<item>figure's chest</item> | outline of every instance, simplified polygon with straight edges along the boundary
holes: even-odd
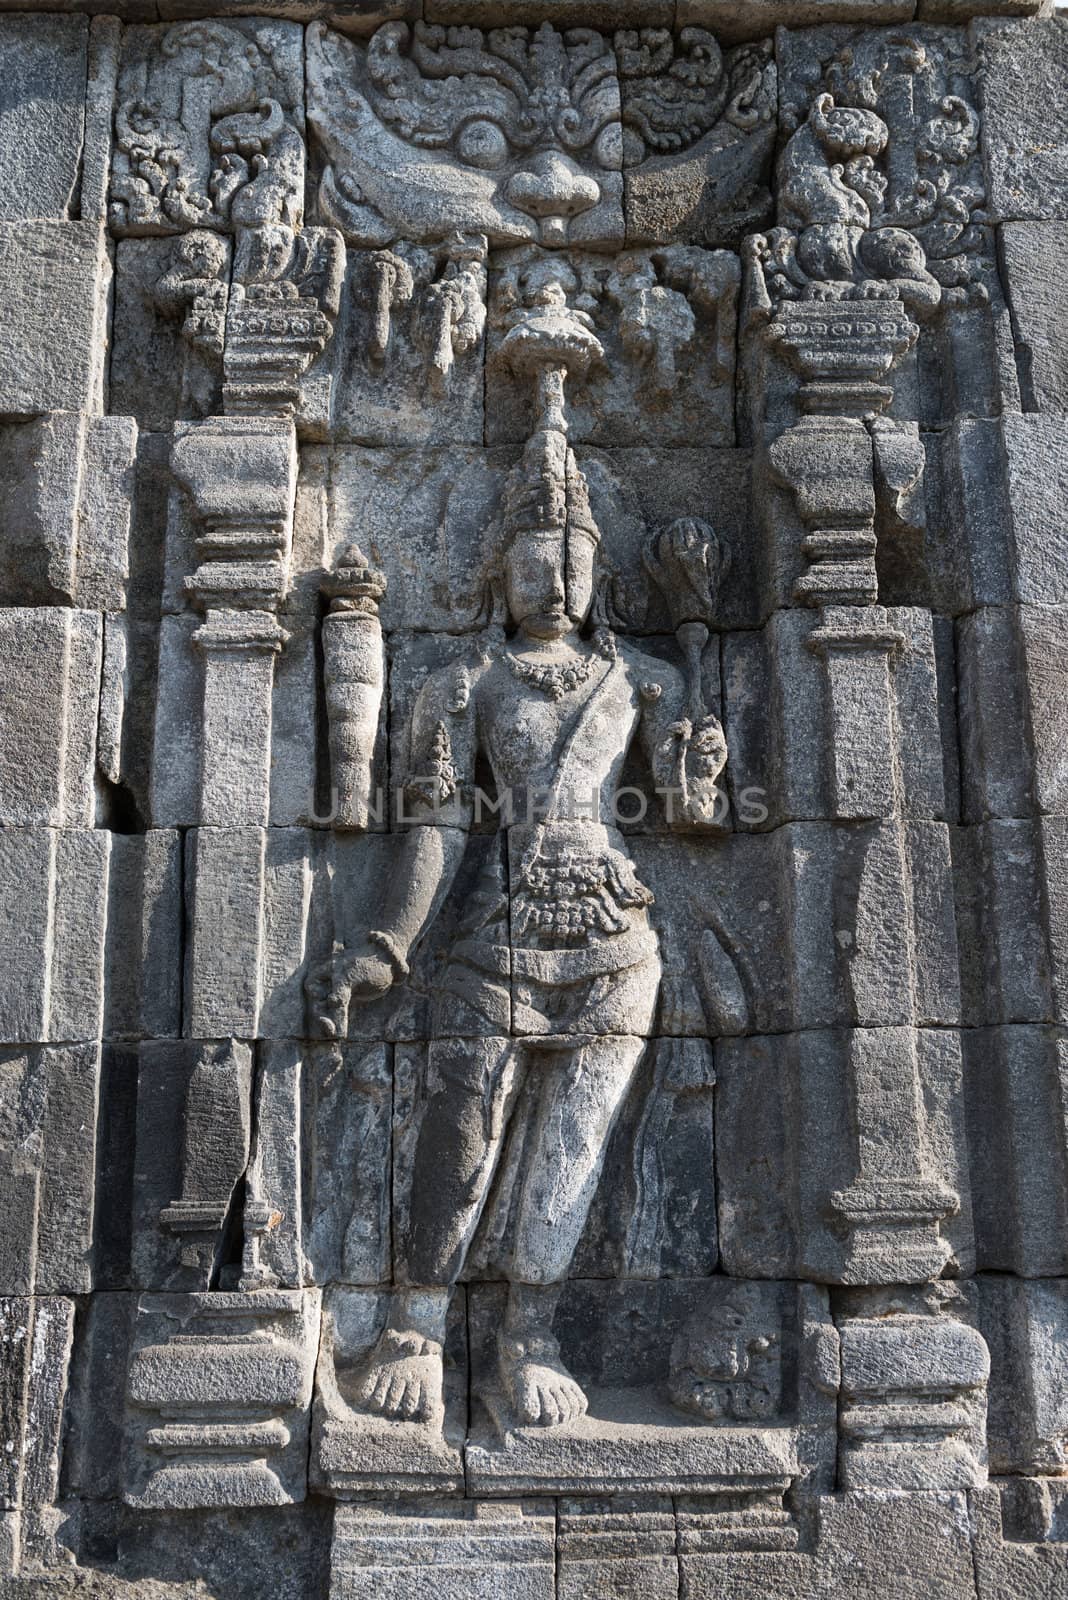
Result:
[[[498,780],[511,784],[552,779],[566,752],[569,768],[587,772],[594,783],[605,777],[622,759],[634,733],[635,709],[628,689],[608,695],[600,682],[586,682],[565,690],[557,697],[538,686],[518,680],[503,663],[483,683],[480,698],[480,716],[483,744]]]
[[[576,697],[572,694],[556,702],[543,692],[528,687],[519,692],[493,694],[493,686],[487,686],[490,692],[483,697],[482,718],[486,749],[495,772],[510,782],[516,782],[533,773],[553,764],[578,711]]]

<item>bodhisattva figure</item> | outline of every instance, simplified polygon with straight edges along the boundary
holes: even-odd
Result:
[[[717,827],[717,780],[727,756],[721,725],[713,715],[694,716],[694,699],[683,673],[590,620],[596,604],[599,536],[583,478],[562,430],[541,426],[532,437],[505,494],[494,580],[496,618],[473,665],[447,667],[429,677],[414,709],[407,813],[414,817],[380,925],[310,976],[309,994],[327,1035],[345,1036],[349,1003],[373,1000],[408,973],[411,956],[455,879],[472,821],[476,757],[489,758],[506,838],[507,869],[489,867],[469,902],[439,985],[422,1120],[416,1145],[403,1273],[383,1331],[357,1381],[356,1404],[389,1418],[434,1423],[443,1418],[443,1346],[447,1308],[488,1201],[508,1214],[503,1273],[509,1283],[508,1307],[496,1337],[499,1377],[507,1404],[518,1425],[567,1426],[586,1411],[586,1396],[564,1366],[551,1328],[556,1301],[587,1218],[609,1137],[652,1025],[662,967],[647,911],[653,896],[639,880],[616,825],[613,802],[628,751],[638,741],[675,827]]]

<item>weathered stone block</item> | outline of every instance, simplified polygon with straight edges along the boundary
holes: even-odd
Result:
[[[1056,269],[1068,246],[1068,220],[1045,222],[1005,223],[998,231],[1006,296],[1012,313],[1016,361],[1023,411],[1062,416],[1068,412],[1068,360],[1065,356],[1063,331],[1068,317],[1068,303]]]
[[[930,453],[928,470],[932,488],[937,487],[936,505],[945,504],[949,539],[942,548],[937,583],[946,610],[958,612],[1017,601],[1023,604],[1056,605],[1068,595],[1068,547],[1058,509],[1068,481],[1068,436],[1063,419],[1055,416],[1006,414],[998,421],[961,419],[939,441],[938,453]]]
[[[143,1295],[138,1300],[127,1386],[127,1442],[126,1499],[132,1504],[157,1510],[215,1506],[277,1506],[305,1498],[307,1474],[307,1431],[320,1317],[319,1292],[268,1290],[233,1294]]]
[[[1068,1053],[1060,1028],[1034,1026],[963,1029],[964,1082],[977,1262],[979,1270],[1014,1272],[1028,1277],[1068,1273],[1068,1150],[1064,1135],[1064,1083]]]
[[[488,453],[462,447],[387,450],[345,446],[323,453],[328,464],[330,492],[319,490],[320,511],[294,530],[295,585],[301,570],[331,568],[343,547],[354,539],[388,579],[380,615],[385,630],[463,632],[472,629],[484,600],[484,585],[491,552],[493,521],[505,474],[516,458],[515,448],[503,446]],[[722,597],[723,626],[749,626],[762,615],[754,570],[756,553],[748,533],[749,453],[741,450],[658,449],[638,446],[625,449],[578,449],[579,461],[588,480],[591,505],[600,530],[607,564],[625,579],[615,598],[633,628],[654,633],[669,632],[666,607],[641,574],[641,550],[653,530],[684,514],[707,517],[731,548],[733,559]],[[319,453],[307,453],[302,475],[308,477]]]
[[[87,70],[88,21],[84,18],[33,14],[0,19],[0,206],[0,221],[7,222],[33,218],[67,218],[76,204],[83,143]]]
[[[391,1260],[391,1204],[393,1076],[390,1046],[349,1044],[338,1047],[319,1044],[308,1047],[268,1046],[268,1053],[278,1050],[303,1058],[304,1113],[309,1127],[307,1220],[303,1246],[313,1283],[375,1284],[389,1279]]]
[[[974,25],[983,61],[982,125],[981,138],[991,217],[998,222],[1068,217],[1068,98],[1065,87],[1068,76],[1068,26],[1061,17],[1048,17],[1023,26],[991,22]]]
[[[131,1265],[133,1282],[140,1288],[195,1291],[217,1288],[226,1267],[233,1278],[238,1272],[230,1257],[241,1251],[245,1212],[251,1208],[245,1179],[249,1163],[252,1117],[252,1059],[250,1046],[233,1040],[209,1042],[178,1040],[145,1042],[139,1048]]]
[[[6,1442],[0,1478],[0,1511],[6,1524],[7,1546],[2,1573],[6,1576],[36,1558],[55,1564],[56,1551],[48,1536],[60,1519],[52,1508],[59,1496],[59,1472],[64,1409],[74,1331],[75,1304],[69,1299],[41,1296],[31,1299],[0,1299],[0,1346],[5,1354],[0,1366],[0,1432]]]
[[[476,241],[461,241],[431,249],[401,244],[401,253],[350,250],[339,322],[327,358],[333,376],[331,438],[391,447],[450,443],[479,445],[483,442],[484,336],[486,289],[485,252]]]
[[[960,1050],[957,1035],[944,1031],[860,1030],[835,1033],[811,1031],[784,1036],[717,1041],[717,1174],[721,1256],[725,1271],[742,1276],[793,1275],[833,1282],[907,1281],[918,1241],[908,1233],[932,1210],[942,1210],[936,1227],[946,1251],[968,1272],[974,1260]],[[896,1244],[892,1229],[884,1246],[887,1260],[850,1258],[844,1234],[852,1214],[851,1189],[860,1207],[859,1180],[876,1157],[884,1134],[886,1155],[900,1137],[911,1150],[913,1192],[887,1193],[885,1209],[899,1212]],[[884,1090],[889,1116],[874,1112],[871,1101],[858,1113],[858,1070],[863,1068],[850,1047],[866,1041],[895,1048],[875,1061],[890,1071]],[[914,1098],[910,1127],[900,1117],[902,1089]],[[916,1075],[913,1088],[905,1080],[906,1067]],[[890,1176],[905,1177],[903,1160]]]
[[[556,1592],[554,1570],[556,1521],[551,1501],[441,1500],[422,1502],[418,1498],[391,1504],[337,1505],[330,1559],[330,1600],[400,1600],[429,1585],[445,1600],[493,1600],[505,1591],[516,1600],[552,1600]]]
[[[402,1493],[453,1496],[463,1491],[465,1480],[463,1448],[468,1412],[468,1342],[466,1294],[458,1291],[449,1309],[443,1344],[443,1412],[428,1422],[387,1419],[366,1410],[360,1397],[369,1357],[384,1327],[389,1306],[389,1294],[376,1289],[333,1286],[324,1295],[322,1338],[316,1370],[315,1417],[310,1471],[312,1486],[345,1499],[364,1494]],[[408,1566],[414,1552],[401,1551],[401,1561]]]
[[[599,1494],[610,1488],[622,1493],[655,1494],[669,1490],[709,1496],[727,1492],[730,1479],[744,1476],[748,1492],[761,1491],[782,1510],[784,1481],[796,1478],[831,1417],[810,1417],[803,1398],[814,1350],[800,1340],[803,1309],[794,1286],[774,1283],[741,1284],[720,1278],[632,1283],[574,1279],[564,1287],[552,1326],[565,1363],[586,1390],[590,1407],[584,1418],[553,1428],[517,1428],[496,1373],[496,1334],[504,1308],[504,1285],[480,1284],[469,1289],[473,1410],[466,1455],[469,1492]]]
[[[983,1276],[976,1280],[978,1319],[991,1354],[988,1428],[991,1471],[996,1474],[1062,1474],[1068,1453],[1068,1358],[1066,1340],[1068,1313],[1068,1283],[1064,1278],[1023,1283],[1014,1277]]]
[[[1065,751],[1067,730],[1062,691],[1068,656],[1068,634],[1061,609],[1053,606],[1017,606],[979,610],[958,624],[959,687],[964,821],[977,822],[991,816],[1018,817],[1044,812],[1060,816],[1068,812],[1068,771]]]
[[[0,1041],[14,1043],[98,1038],[102,1021],[104,981],[104,942],[110,834],[72,829],[7,827],[0,830]]]
[[[107,302],[111,272],[103,228],[95,223],[45,220],[0,224],[0,274],[7,287],[0,316],[0,414],[27,416],[50,411],[101,412],[103,404]]]
[[[859,673],[854,716],[858,736],[868,751],[867,794],[835,797],[832,751],[836,737],[825,663],[812,645],[821,625],[817,616],[806,610],[777,611],[761,631],[725,635],[722,641],[725,723],[729,755],[727,772],[737,826],[769,829],[791,820],[890,815],[895,808],[904,816],[939,818],[953,815],[953,771],[943,750],[939,709],[951,695],[952,666],[928,612],[892,607],[886,611],[886,626],[902,635],[901,652],[889,669],[891,721],[884,715],[890,706],[865,693],[866,683]],[[876,787],[871,781],[877,764],[884,781]],[[757,809],[767,814],[754,822]]]
[[[635,838],[632,849],[640,877],[655,894],[649,914],[664,944],[666,969],[680,975],[687,1000],[679,1015],[703,1016],[712,1035],[854,1024],[868,1026],[955,1022],[961,1012],[948,831],[941,823],[905,824],[871,824],[850,828],[821,823],[792,823],[766,834],[735,834],[720,842]],[[706,1031],[702,1021],[673,1024],[671,1032]],[[900,945],[901,928],[910,928],[910,949]]]
[[[969,1535],[968,1499],[962,1492],[882,1495],[849,1492],[821,1497],[818,1511],[817,1579],[814,1593],[842,1600],[920,1600],[934,1587],[949,1600],[973,1600],[975,1582]]]
[[[304,149],[298,130],[303,111],[302,28],[293,21],[232,16],[206,31],[186,23],[126,29],[116,94],[116,136],[111,175],[109,219],[115,233],[152,234],[183,232],[192,222],[217,228],[231,221],[276,220],[299,226],[303,211]],[[260,128],[263,162],[254,168],[224,161],[263,119],[262,101],[272,101],[272,121]],[[141,129],[138,108],[146,102],[156,107],[156,117]],[[209,76],[213,86],[210,93],[188,93],[187,84],[201,84]],[[257,196],[270,187],[274,196],[257,211]],[[258,189],[251,187],[256,176],[265,179]]]
[[[109,377],[110,408],[136,418],[142,430],[168,430],[177,419],[193,418],[221,410],[222,356],[208,330],[197,329],[197,315],[210,293],[222,309],[230,270],[230,242],[221,239],[204,247],[200,260],[184,261],[181,240],[120,239],[115,250],[115,297],[113,347]],[[194,293],[203,292],[216,257],[222,259],[218,289],[207,291],[199,307],[194,304]]]
[[[186,838],[186,894],[188,937],[186,950],[185,1029],[193,1037],[303,1038],[319,1036],[319,1024],[309,1016],[305,980],[329,958],[334,942],[355,945],[379,919],[382,899],[403,855],[405,835],[338,833],[297,828],[193,829]],[[383,997],[349,1007],[349,1036],[354,1039],[421,1039],[431,1030],[442,954],[454,939],[468,898],[473,891],[495,841],[493,837],[471,839],[455,885],[434,925],[413,956],[412,972]],[[227,952],[223,971],[220,943]]]
[[[44,824],[89,828],[94,822],[97,728],[102,662],[102,626],[99,614],[56,607],[0,609],[0,823],[21,825]]]
[[[182,839],[176,831],[150,830],[144,834],[112,835],[108,920],[105,1032],[110,1039],[175,1036],[179,1031],[182,952]]]
[[[651,1600],[677,1600],[679,1579],[673,1502],[668,1497],[643,1499],[615,1496],[602,1499],[564,1499],[559,1503],[557,1543],[557,1600],[604,1600],[621,1592],[641,1593]]]
[[[695,1277],[714,1271],[718,1261],[715,1177],[715,1070],[711,1044],[702,1038],[665,1037],[648,1040],[633,1084],[611,1139],[592,1212],[572,1267],[572,1276],[589,1277],[615,1273],[627,1277]]]
[[[743,7],[711,1],[709,20],[702,22],[698,11],[708,0],[688,0],[676,7],[676,34],[670,56],[666,34],[658,37],[656,55],[648,58],[629,33],[616,37],[624,136],[624,210],[628,245],[655,243],[666,245],[733,246],[742,235],[761,227],[772,213],[768,184],[775,133],[776,68],[768,45],[726,53],[715,61],[723,81],[740,89],[752,111],[743,126],[722,112],[713,92],[694,121],[668,108],[664,124],[652,127],[645,116],[650,89],[668,103],[674,99],[674,84],[692,71],[703,45],[703,34],[686,30],[711,28],[719,41],[738,37],[737,24],[749,25],[751,38],[769,34],[777,21],[762,29],[758,19]]]
[[[840,1453],[839,1480],[844,1489],[945,1491],[979,1488],[986,1483],[986,1391],[991,1355],[958,1290],[936,1288],[923,1291],[880,1291],[846,1294],[836,1312],[841,1354]]]
[[[1044,817],[1031,821],[997,820],[951,832],[960,967],[962,1019],[970,1026],[1031,1022],[1063,1022],[1068,1001],[1068,933],[1062,908],[1068,857],[1064,818]]]
[[[112,1501],[120,1500],[123,1492],[125,1396],[131,1336],[138,1298],[135,1294],[98,1290],[89,1298],[74,1354],[70,1383],[70,1426],[63,1464],[63,1487],[65,1492]]]
[[[8,1048],[0,1054],[0,1147],[3,1151],[5,1204],[0,1224],[0,1291],[7,1294],[86,1293],[92,1286],[98,1110],[100,1073],[98,1046],[87,1044],[17,1050]]]
[[[657,252],[637,251],[621,259],[575,255],[557,267],[559,292],[580,301],[590,325],[589,336],[598,353],[569,386],[569,433],[572,440],[603,446],[690,446],[696,437],[708,445],[734,445],[735,336],[740,273],[734,255],[679,246]],[[528,376],[508,363],[510,343],[524,332],[526,318],[536,318],[545,275],[554,269],[526,251],[497,257],[491,274],[486,365],[487,443],[523,442],[536,422]]]
[[[1016,1594],[1034,1595],[1056,1600],[1068,1582],[1068,1553],[1064,1542],[1063,1502],[1058,1481],[1047,1478],[1029,1479],[1008,1478],[969,1496],[969,1510],[974,1530],[974,1569],[979,1600],[997,1600]]]

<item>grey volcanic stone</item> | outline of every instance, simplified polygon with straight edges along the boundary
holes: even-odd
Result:
[[[1068,222],[1006,223],[999,231],[1006,293],[1013,315],[1020,388],[1026,410],[1063,416],[1068,408],[1068,374],[1061,333],[1068,310],[1055,265],[1062,257],[1068,241]]]
[[[977,24],[975,30],[983,61],[983,155],[993,219],[1004,222],[1032,219],[1064,219],[1068,213],[1068,104],[1065,91],[1065,68],[1068,63],[1068,27],[1061,17],[1048,17],[1021,28],[993,22]]]
[[[103,404],[107,301],[111,272],[103,229],[95,223],[44,220],[0,224],[0,271],[8,288],[0,318],[0,353],[3,375],[0,385],[0,410],[9,415],[27,415],[56,410],[99,412]]]
[[[1068,848],[1068,375],[1062,264],[1068,239],[1068,26],[1033,0],[329,0],[178,0],[0,0],[0,1593],[49,1596],[498,1600],[1064,1600],[1068,1592]]]
[[[4,609],[0,615],[0,820],[6,824],[51,824],[88,827],[94,822],[97,719],[102,667],[102,620],[97,613],[54,607]]]
[[[85,18],[46,15],[0,18],[0,149],[0,219],[6,222],[32,218],[66,218],[74,214],[83,144],[89,24]]]

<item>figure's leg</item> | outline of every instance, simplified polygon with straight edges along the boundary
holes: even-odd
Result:
[[[507,1038],[432,1041],[429,1047],[427,1091],[412,1169],[407,1251],[385,1327],[361,1375],[357,1399],[367,1409],[404,1420],[433,1421],[443,1416],[442,1372],[446,1314],[453,1285],[461,1271],[499,1158],[516,1087],[516,1053]]]
[[[556,1061],[532,1064],[532,1073],[544,1072],[528,1166],[519,1200],[509,1302],[498,1340],[499,1368],[516,1414],[525,1423],[553,1426],[574,1421],[586,1411],[586,1397],[561,1362],[551,1325],[556,1302],[588,1216],[612,1127],[635,1073],[646,1040],[629,1036],[607,1036],[561,1052]]]

